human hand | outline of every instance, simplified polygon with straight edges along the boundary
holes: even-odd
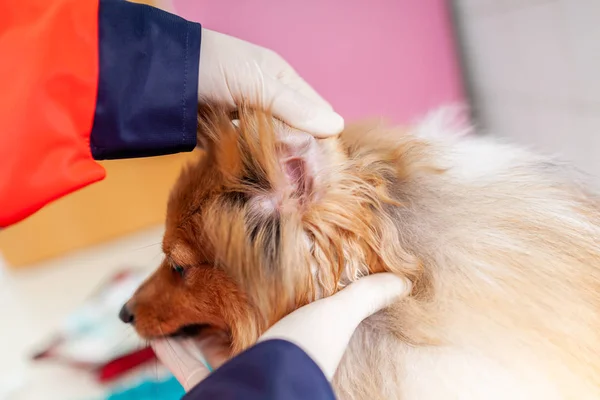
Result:
[[[410,293],[412,285],[407,279],[400,278],[390,273],[379,273],[361,279],[334,295],[317,301],[298,309],[275,324],[260,337],[259,342],[271,339],[282,339],[294,343],[306,352],[320,367],[327,378],[331,380],[343,355],[352,335],[362,320],[391,304],[396,300]],[[175,339],[167,338],[154,341],[152,346],[159,359],[168,367],[187,392],[211,373],[202,361],[203,357],[212,368],[217,368],[228,359],[228,338],[215,332],[198,339]]]
[[[320,95],[302,79],[284,59],[272,51],[230,36],[202,28],[202,34],[198,86],[199,102],[206,101],[229,105],[233,108],[243,100],[251,102],[255,106],[271,110],[275,116],[291,126],[319,137],[327,137],[340,133],[344,126],[344,121]],[[155,5],[165,11],[176,14],[172,0],[155,0]]]
[[[242,101],[247,101],[254,105],[271,111],[273,115],[291,126],[319,137],[325,137],[335,135],[341,132],[344,126],[344,119],[332,110],[331,105],[321,98],[313,88],[308,85],[282,57],[272,51],[236,38],[203,28],[202,35],[198,84],[199,101],[209,101],[229,105],[232,109]]]
[[[224,332],[211,331],[203,333],[199,338],[164,338],[153,341],[151,345],[158,359],[169,369],[184,388],[186,392],[190,390],[209,375],[213,370],[221,366],[229,357],[229,338]]]
[[[293,312],[276,323],[260,337],[259,342],[274,339],[283,339],[295,344],[305,351],[323,371],[328,380],[332,379],[354,332],[358,326],[363,320],[391,304],[398,299],[409,295],[413,285],[408,279],[399,277],[390,273],[378,273],[360,279],[334,295],[311,303]]]

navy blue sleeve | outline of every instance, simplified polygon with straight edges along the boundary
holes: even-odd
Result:
[[[90,142],[92,154],[95,159],[111,159],[153,156],[193,150],[196,144],[198,71],[201,36],[201,26],[156,8],[120,0],[99,0],[99,76],[97,102]]]
[[[272,340],[260,343],[234,358],[222,366],[189,392],[183,400],[197,400],[212,399],[235,400],[334,400],[335,396],[329,383],[321,370],[307,354],[295,345],[289,342],[281,340]]]

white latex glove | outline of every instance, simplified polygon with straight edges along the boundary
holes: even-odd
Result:
[[[331,380],[354,332],[362,320],[391,304],[395,300],[409,294],[412,286],[409,281],[388,273],[380,273],[363,278],[332,296],[316,301],[293,312],[275,324],[260,337],[259,342],[274,339],[283,339],[295,344],[305,351],[323,371],[327,379]],[[209,375],[209,371],[202,361],[202,354],[212,367],[216,368],[225,361],[223,341],[210,343],[203,339],[199,341],[190,339],[183,340],[164,339],[153,342],[153,347],[158,357],[172,372],[187,391]]]
[[[283,339],[295,344],[304,350],[319,366],[323,371],[328,380],[332,379],[353,334],[360,323],[366,318],[388,306],[400,297],[408,295],[413,285],[406,279],[400,278],[390,273],[379,273],[362,278],[341,291],[327,298],[319,300],[301,308],[285,317],[270,328],[260,337],[259,342],[274,339]]]
[[[211,371],[219,367],[227,360],[229,344],[226,335],[213,334],[205,336],[199,339],[193,338],[179,339],[169,338],[165,338],[153,341],[151,345],[156,355],[159,359],[172,373],[184,388],[186,392],[190,390],[209,375]]]
[[[304,81],[288,63],[275,52],[233,37],[202,28],[201,48],[199,70],[199,101],[211,101],[230,105],[233,109],[243,99],[251,102],[257,107],[270,109],[277,118],[298,129],[312,134],[317,137],[325,137],[339,134],[344,128],[344,119],[334,112],[330,104],[320,97],[314,89]],[[176,14],[172,0],[156,0],[155,5],[165,11]]]
[[[230,105],[232,109],[244,99],[262,108],[269,108],[277,118],[298,129],[320,137],[335,135],[341,132],[344,126],[344,119],[332,110],[331,105],[321,98],[296,72],[282,57],[272,51],[236,38],[202,28],[202,35],[199,74],[199,86],[198,90],[200,102],[204,99]]]

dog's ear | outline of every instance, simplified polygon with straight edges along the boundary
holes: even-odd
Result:
[[[309,134],[292,129],[286,126],[281,123],[277,123],[275,130],[276,135],[277,159],[283,173],[284,179],[283,184],[289,195],[297,199],[302,203],[308,201],[313,194],[315,173],[318,159],[315,139]]]
[[[212,165],[216,167],[227,191],[241,193],[248,197],[260,196],[261,201],[269,200],[263,204],[278,207],[290,199],[297,200],[299,204],[305,204],[314,193],[315,174],[324,169],[319,167],[319,161],[325,158],[320,156],[317,142],[312,135],[292,128],[275,118],[267,111],[254,110],[245,106],[240,106],[236,112],[229,112],[226,107],[211,105],[201,105],[199,111],[198,146],[204,149]]]

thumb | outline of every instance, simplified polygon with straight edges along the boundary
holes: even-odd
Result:
[[[344,121],[342,117],[330,108],[327,104],[316,102],[303,94],[287,85],[278,81],[274,81],[266,94],[268,98],[266,100],[270,103],[272,114],[294,128],[307,132],[319,138],[323,138],[339,134],[344,129]]]
[[[328,299],[337,307],[352,310],[352,314],[355,318],[354,323],[358,324],[363,320],[373,314],[390,305],[397,299],[409,294],[412,288],[412,283],[407,279],[391,273],[378,273],[372,275],[366,276],[351,284],[346,288],[335,294]]]
[[[412,285],[407,279],[398,277],[390,273],[381,273],[364,277],[334,295],[311,303],[286,316],[266,331],[258,341],[263,341],[271,339],[283,339],[296,344],[306,352],[321,368],[328,379],[332,378],[355,330],[362,320],[404,296],[408,295]]]
[[[186,392],[190,390],[211,373],[202,361],[203,358],[195,344],[189,339],[182,340],[178,339],[163,338],[153,341],[151,345],[158,359],[169,369],[184,388]]]

